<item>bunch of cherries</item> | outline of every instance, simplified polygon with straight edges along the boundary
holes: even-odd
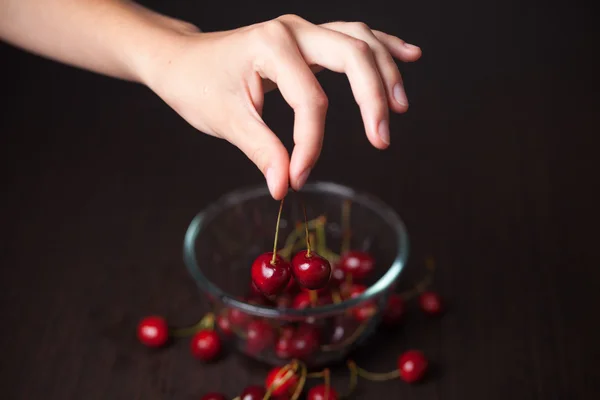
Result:
[[[349,337],[343,337],[346,332],[341,328],[341,336],[334,330],[333,339],[337,346],[321,345],[321,334],[317,325],[308,320],[298,326],[286,325],[279,327],[279,334],[265,319],[254,319],[239,309],[225,309],[217,315],[208,312],[195,326],[183,329],[170,329],[162,316],[151,316],[144,318],[138,325],[137,334],[139,341],[149,347],[163,347],[173,337],[184,337],[191,336],[190,349],[192,355],[201,361],[208,362],[215,360],[222,350],[221,336],[228,337],[235,333],[245,339],[245,351],[251,354],[257,354],[271,346],[279,359],[292,361],[282,367],[273,368],[269,373],[263,386],[248,386],[236,400],[273,399],[277,400],[298,399],[308,378],[324,378],[324,383],[311,388],[307,395],[307,400],[336,400],[341,397],[329,383],[329,369],[314,373],[308,373],[304,361],[317,351],[332,351],[351,343],[362,333],[360,327]],[[293,239],[278,253],[277,248],[280,221],[283,205],[282,199],[279,209],[273,251],[261,254],[252,263],[250,288],[251,294],[244,299],[249,303],[299,309],[338,302],[361,295],[368,288],[362,284],[374,270],[375,260],[368,252],[349,249],[349,222],[350,202],[345,202],[343,211],[344,239],[339,257],[324,245],[324,232],[325,220],[323,216],[309,222],[303,205],[304,223],[297,226],[296,233],[304,231],[306,248],[289,257],[297,244]],[[382,322],[389,325],[401,322],[405,313],[405,301],[418,296],[420,309],[431,316],[442,313],[442,301],[437,292],[425,290],[431,282],[434,265],[430,258],[426,264],[429,271],[428,276],[408,292],[391,294],[383,314]],[[360,368],[352,361],[347,362],[351,374],[349,394],[353,391],[358,377],[374,381],[380,381],[399,378],[409,383],[420,381],[426,372],[429,363],[423,353],[417,350],[410,350],[398,356],[397,369],[387,373],[371,373]],[[363,324],[378,311],[376,303],[368,302],[353,308],[350,312],[355,321]],[[314,226],[320,240],[316,240],[319,253],[310,246],[315,236],[309,234],[309,226]],[[227,398],[222,394],[208,393],[201,400],[222,400]],[[221,337],[215,329],[215,324],[219,329]],[[333,260],[333,266],[328,259]]]

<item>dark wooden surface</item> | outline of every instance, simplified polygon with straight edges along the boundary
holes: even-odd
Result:
[[[375,1],[267,6],[256,2],[229,2],[209,5],[192,1],[146,2],[162,11],[192,21],[205,30],[229,29],[292,12],[316,22],[359,19],[423,47],[422,61],[402,67],[411,104],[409,113],[392,118],[392,147],[384,153],[369,147],[345,77],[326,73],[320,77],[331,101],[324,151],[312,178],[340,182],[375,194],[396,208],[408,226],[413,250],[402,285],[407,286],[421,274],[421,259],[431,253],[438,258],[439,271],[434,284],[448,301],[449,311],[441,320],[428,320],[411,311],[403,328],[383,333],[355,357],[365,368],[382,371],[394,368],[397,354],[410,346],[424,349],[436,366],[426,383],[412,387],[397,381],[361,384],[357,399],[592,399],[600,390],[598,228],[598,146],[598,89],[594,73],[591,11],[576,5],[534,7],[518,1],[477,2],[469,0],[395,3],[393,10]],[[232,398],[247,384],[262,382],[266,369],[232,354],[208,367],[191,360],[186,341],[158,353],[149,353],[135,342],[134,328],[139,317],[158,312],[177,324],[190,324],[207,308],[180,259],[183,235],[192,217],[215,198],[239,186],[262,182],[262,176],[235,147],[196,132],[145,88],[69,68],[2,46],[2,105],[0,156],[2,163],[0,290],[2,323],[0,349],[0,396],[4,399],[144,399],[198,400],[206,390],[221,390]],[[265,119],[290,144],[292,114],[278,94],[270,94],[265,109]],[[335,384],[344,385],[341,370]]]

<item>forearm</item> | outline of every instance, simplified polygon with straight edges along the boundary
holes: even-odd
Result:
[[[174,37],[183,33],[194,31],[194,27],[186,23],[153,12],[127,0],[0,0],[0,38],[16,46],[45,57],[67,64],[117,78],[143,83],[149,73],[148,68],[157,58],[166,57],[164,49],[170,46]]]

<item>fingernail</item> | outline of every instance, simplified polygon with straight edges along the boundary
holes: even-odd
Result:
[[[408,43],[404,43],[404,46],[408,48],[409,49],[418,49],[419,47]]]
[[[400,83],[397,83],[393,88],[393,95],[395,99],[399,104],[403,106],[407,106],[408,105],[408,101],[403,87]]]
[[[275,170],[271,167],[270,166],[267,170],[265,175],[268,187],[270,192],[273,197],[275,194],[276,188],[277,190],[275,179]]]
[[[378,132],[378,133],[381,139],[384,143],[389,145],[390,143],[390,137],[388,121],[387,120],[383,120],[379,123]]]
[[[297,189],[301,189],[303,187],[307,180],[310,173],[310,169],[307,169],[299,176],[296,182]]]

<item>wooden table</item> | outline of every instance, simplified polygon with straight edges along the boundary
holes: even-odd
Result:
[[[345,77],[325,72],[320,77],[331,101],[324,151],[312,178],[340,182],[374,194],[393,206],[407,223],[413,249],[402,283],[406,288],[421,275],[423,258],[430,253],[438,259],[436,287],[447,301],[448,311],[441,319],[426,319],[412,307],[402,328],[380,334],[354,357],[367,369],[382,371],[394,368],[397,354],[409,347],[424,349],[434,364],[434,372],[425,383],[412,387],[399,381],[361,384],[356,399],[590,399],[600,392],[598,309],[600,302],[598,255],[598,203],[591,190],[598,187],[597,149],[600,144],[597,126],[598,92],[592,90],[591,12],[571,6],[535,8],[520,2],[411,2],[392,10],[382,0],[365,2],[321,2],[320,6],[297,2],[270,7],[258,2],[211,3],[212,12],[204,2],[144,2],[175,16],[186,18],[208,31],[250,24],[292,11],[318,23],[333,19],[360,20],[422,46],[425,55],[419,63],[402,66],[411,107],[406,115],[392,117],[392,147],[385,153],[374,149],[368,144]],[[198,400],[206,390],[223,391],[233,399],[245,385],[261,383],[268,369],[233,354],[208,367],[191,359],[186,341],[152,354],[135,342],[134,330],[140,316],[159,312],[177,325],[190,323],[206,310],[206,304],[180,259],[184,232],[194,215],[217,197],[240,186],[262,182],[262,177],[239,150],[224,142],[196,132],[145,88],[66,67],[2,46],[0,55],[4,67],[0,149],[2,162],[0,301],[3,321],[0,345],[1,397],[5,399],[144,399]],[[292,113],[277,93],[268,95],[264,119],[291,145]],[[345,385],[342,371],[336,371],[335,385]]]

